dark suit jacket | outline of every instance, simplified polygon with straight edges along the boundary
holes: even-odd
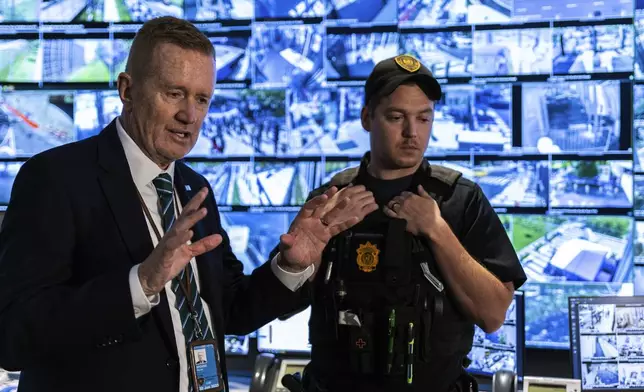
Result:
[[[21,371],[20,391],[133,391],[177,392],[179,378],[178,355],[166,296],[162,292],[161,303],[148,314],[137,320],[134,315],[128,280],[130,268],[146,259],[153,248],[151,239],[115,124],[112,123],[97,136],[38,154],[23,165],[15,181],[10,202],[0,233],[0,368]],[[276,278],[267,262],[248,276],[243,275],[243,266],[232,253],[228,237],[221,226],[219,214],[214,198],[209,196],[204,204],[210,213],[195,227],[195,239],[218,232],[225,239],[218,248],[196,259],[202,285],[201,294],[210,307],[222,357],[224,352],[224,334],[244,335],[299,306],[304,290],[293,293]],[[209,186],[206,180],[181,162],[175,164],[175,184],[183,206],[203,186]],[[221,366],[225,375],[225,358]]]

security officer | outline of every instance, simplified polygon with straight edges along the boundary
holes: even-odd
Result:
[[[430,71],[413,56],[403,55],[384,60],[376,65],[365,85],[365,103],[361,115],[362,126],[370,135],[371,150],[363,158],[359,167],[347,169],[334,176],[329,183],[312,192],[311,198],[333,185],[341,189],[335,196],[351,203],[353,196],[363,194],[365,188],[372,192],[379,209],[369,214],[353,228],[333,238],[327,247],[312,279],[311,296],[310,342],[312,346],[311,361],[304,374],[304,384],[308,391],[470,391],[477,386],[464,370],[472,343],[475,323],[488,333],[501,328],[515,290],[525,282],[526,277],[501,222],[478,185],[462,177],[461,173],[438,165],[430,165],[424,158],[433,124],[435,105],[442,95],[441,87]]]

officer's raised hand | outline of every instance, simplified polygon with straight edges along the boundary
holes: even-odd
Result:
[[[398,196],[394,197],[383,209],[384,213],[388,216],[394,218],[405,219],[407,222],[406,230],[414,235],[427,234],[433,227],[437,227],[442,220],[442,217],[437,203],[424,189],[421,184],[418,187],[418,195],[410,192],[403,192]]]
[[[311,265],[319,263],[324,249],[332,237],[362,221],[364,217],[378,208],[373,195],[362,186],[350,186],[338,192],[337,187],[331,187],[324,194],[311,199],[303,207],[293,221],[288,232],[280,237],[280,255],[279,264],[284,268],[294,271],[304,270]]]

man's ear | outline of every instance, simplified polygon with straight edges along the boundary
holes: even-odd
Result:
[[[361,111],[361,122],[363,129],[364,129],[368,132],[370,132],[371,126],[371,119],[368,107],[364,106]]]
[[[127,111],[131,108],[132,100],[132,76],[125,72],[121,72],[118,76],[117,81],[117,87],[119,94],[120,99],[123,105],[123,109]]]

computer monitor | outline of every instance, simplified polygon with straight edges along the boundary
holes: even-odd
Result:
[[[573,368],[573,378],[580,379],[583,391],[599,390],[606,391],[615,391],[627,389],[631,391],[644,391],[644,296],[621,297],[613,296],[589,296],[587,297],[569,297],[569,308],[572,364]]]
[[[253,333],[247,335],[225,335],[225,351],[226,355],[233,356],[245,356],[249,354],[249,338],[255,334]]]
[[[522,291],[516,291],[513,300],[506,313],[506,318],[502,327],[494,333],[487,334],[476,325],[472,349],[468,355],[471,362],[467,370],[470,374],[486,377],[492,377],[495,372],[501,370],[508,370],[513,371],[521,381],[523,377],[524,333],[524,296]]]
[[[309,329],[310,307],[287,318],[279,318],[264,326],[257,331],[257,347],[259,352],[286,354],[307,354],[310,352],[309,335]]]

